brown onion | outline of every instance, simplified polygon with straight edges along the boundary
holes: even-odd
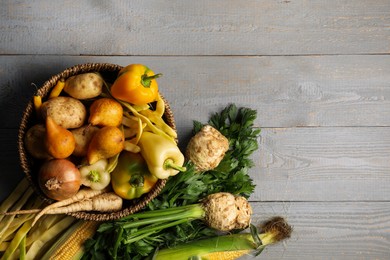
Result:
[[[74,195],[79,191],[81,184],[81,178],[80,173],[77,167],[70,161],[66,159],[53,159],[43,163],[40,169],[38,182],[41,189],[46,196],[52,199],[57,200],[63,200],[69,198]]]

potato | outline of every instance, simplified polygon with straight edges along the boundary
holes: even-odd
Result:
[[[42,124],[37,124],[28,129],[25,135],[24,140],[25,147],[28,153],[33,157],[37,159],[47,159],[51,158],[51,157],[46,150],[45,147],[44,143],[46,132],[45,126]]]
[[[41,110],[42,116],[45,120],[47,116],[51,116],[57,124],[65,128],[70,129],[81,127],[84,123],[87,116],[87,112],[86,108],[82,102],[76,99],[69,97],[60,96],[48,100],[42,104]]]
[[[99,129],[98,127],[89,125],[86,125],[79,128],[71,130],[72,133],[76,141],[76,146],[74,152],[73,150],[73,155],[75,156],[82,157],[87,155],[88,147],[91,140],[94,135]]]
[[[74,98],[82,100],[87,99],[93,98],[99,96],[102,92],[103,83],[103,79],[100,74],[94,73],[84,73],[68,78],[65,83],[64,90],[67,94]]]

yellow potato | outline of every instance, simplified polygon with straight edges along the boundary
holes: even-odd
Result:
[[[67,129],[72,129],[77,128],[82,126],[86,120],[87,112],[86,108],[82,102],[74,98],[70,97],[59,96],[48,100],[43,103],[41,109],[42,116],[46,121],[46,117],[49,116],[55,121],[55,123]]]
[[[93,98],[98,96],[102,93],[103,83],[103,79],[100,74],[94,73],[84,73],[68,78],[65,83],[64,91],[72,97],[81,100]]]
[[[45,126],[42,124],[37,124],[28,129],[25,135],[24,140],[25,147],[28,153],[33,157],[37,159],[47,159],[51,158],[46,149],[44,143],[46,132]]]
[[[82,157],[87,155],[88,147],[91,140],[94,135],[99,129],[98,127],[90,125],[86,125],[79,128],[71,130],[72,133],[76,141],[76,147],[72,154],[75,156]]]

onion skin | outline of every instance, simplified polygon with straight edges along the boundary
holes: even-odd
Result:
[[[81,178],[80,173],[77,167],[70,161],[66,159],[53,159],[48,161],[44,162],[40,169],[38,182],[41,189],[46,196],[54,200],[60,201],[71,197],[76,194],[79,190],[81,185]]]

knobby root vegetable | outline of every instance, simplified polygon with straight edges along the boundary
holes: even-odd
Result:
[[[240,196],[235,196],[229,193],[223,192],[225,193],[217,193],[209,195],[203,203],[203,207],[207,213],[205,216],[205,220],[209,226],[218,230],[224,231],[228,231],[234,229],[243,229],[249,226],[250,221],[250,217],[252,213],[252,210],[249,204],[245,198]]]
[[[228,139],[224,136],[216,129],[209,125],[205,125],[196,135],[192,137],[187,146],[186,153],[186,158],[193,162],[196,167],[198,171],[206,171],[211,170],[217,167],[223,158],[226,152],[229,148],[229,143]]]

